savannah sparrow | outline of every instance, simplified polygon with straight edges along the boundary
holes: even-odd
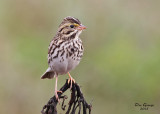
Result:
[[[69,72],[70,71],[76,67],[79,63],[83,55],[83,47],[81,39],[79,37],[83,29],[86,29],[86,27],[82,25],[80,21],[77,19],[73,17],[65,17],[62,22],[59,26],[58,30],[55,36],[51,42],[50,43],[48,50],[48,64],[49,66],[45,73],[41,76],[41,79],[45,79],[46,78],[50,79],[54,77],[56,77],[55,90],[55,95],[57,99],[58,99],[57,90],[58,75],[60,75],[67,74],[68,72],[69,78],[68,82],[69,84],[71,80],[71,84],[70,89],[72,86],[72,80],[75,84],[75,81],[71,76]]]

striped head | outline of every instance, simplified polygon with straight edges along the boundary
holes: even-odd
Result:
[[[86,27],[82,25],[80,21],[77,19],[73,17],[68,17],[64,18],[62,22],[59,26],[58,32],[63,36],[67,38],[69,37],[73,37],[74,39],[78,34],[78,37],[81,33],[83,29],[86,29]]]

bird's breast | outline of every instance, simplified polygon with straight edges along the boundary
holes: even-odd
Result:
[[[79,39],[76,40],[68,41],[61,43],[61,46],[57,47],[59,46],[55,46],[51,47],[53,48],[48,55],[48,63],[51,68],[59,74],[61,74],[59,75],[65,74],[75,68],[79,63],[83,55],[83,48],[82,41]]]

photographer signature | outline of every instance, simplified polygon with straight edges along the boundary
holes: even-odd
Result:
[[[152,104],[142,103],[144,104],[136,103],[135,102],[135,107],[139,107],[141,111],[142,110],[149,110],[150,107],[154,107],[154,105]]]

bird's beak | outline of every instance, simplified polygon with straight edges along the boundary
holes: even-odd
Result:
[[[87,28],[85,26],[81,24],[82,25],[78,26],[77,30],[78,29],[79,30],[83,30]]]

